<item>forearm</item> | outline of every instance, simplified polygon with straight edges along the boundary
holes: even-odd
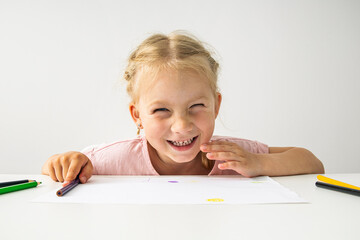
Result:
[[[316,156],[306,149],[302,148],[298,148],[294,147],[287,150],[283,152],[277,152],[266,154],[260,154],[257,156],[259,161],[261,162],[262,169],[261,170],[261,175],[272,176],[296,175],[299,174],[309,174],[324,173],[324,168],[321,162]]]

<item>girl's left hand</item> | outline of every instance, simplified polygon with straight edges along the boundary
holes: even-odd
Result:
[[[246,177],[252,177],[261,175],[261,161],[258,155],[249,152],[245,150],[238,145],[234,143],[225,141],[214,141],[201,145],[200,150],[207,153],[206,156],[209,160],[215,160],[226,161],[218,165],[219,169],[223,170],[227,169],[231,169]]]

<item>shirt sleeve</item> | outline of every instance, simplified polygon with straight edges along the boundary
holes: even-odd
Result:
[[[81,152],[87,156],[92,163],[94,168],[92,173],[95,175],[158,175],[154,168],[152,166],[148,153],[147,154],[146,142],[144,138],[135,138],[137,139],[123,140],[118,141],[108,144],[94,145],[84,148]]]
[[[93,170],[93,174],[96,175],[98,175],[99,169],[97,166],[98,165],[96,160],[95,153],[97,150],[106,146],[106,144],[100,144],[98,145],[91,145],[87,147],[86,147],[80,152],[82,153],[88,157],[92,163],[94,168]]]

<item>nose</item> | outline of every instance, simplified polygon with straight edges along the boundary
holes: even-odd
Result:
[[[179,133],[184,133],[189,132],[192,130],[193,126],[191,119],[187,116],[183,116],[185,115],[181,116],[174,116],[174,119],[171,128],[172,132]]]

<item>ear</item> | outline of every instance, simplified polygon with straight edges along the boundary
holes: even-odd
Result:
[[[221,93],[217,92],[216,95],[215,111],[215,118],[216,118],[219,112],[219,111],[221,104],[222,100],[222,96]]]
[[[132,118],[135,123],[137,126],[141,125],[141,122],[140,115],[139,111],[137,107],[134,103],[131,103],[129,106],[129,110]]]

